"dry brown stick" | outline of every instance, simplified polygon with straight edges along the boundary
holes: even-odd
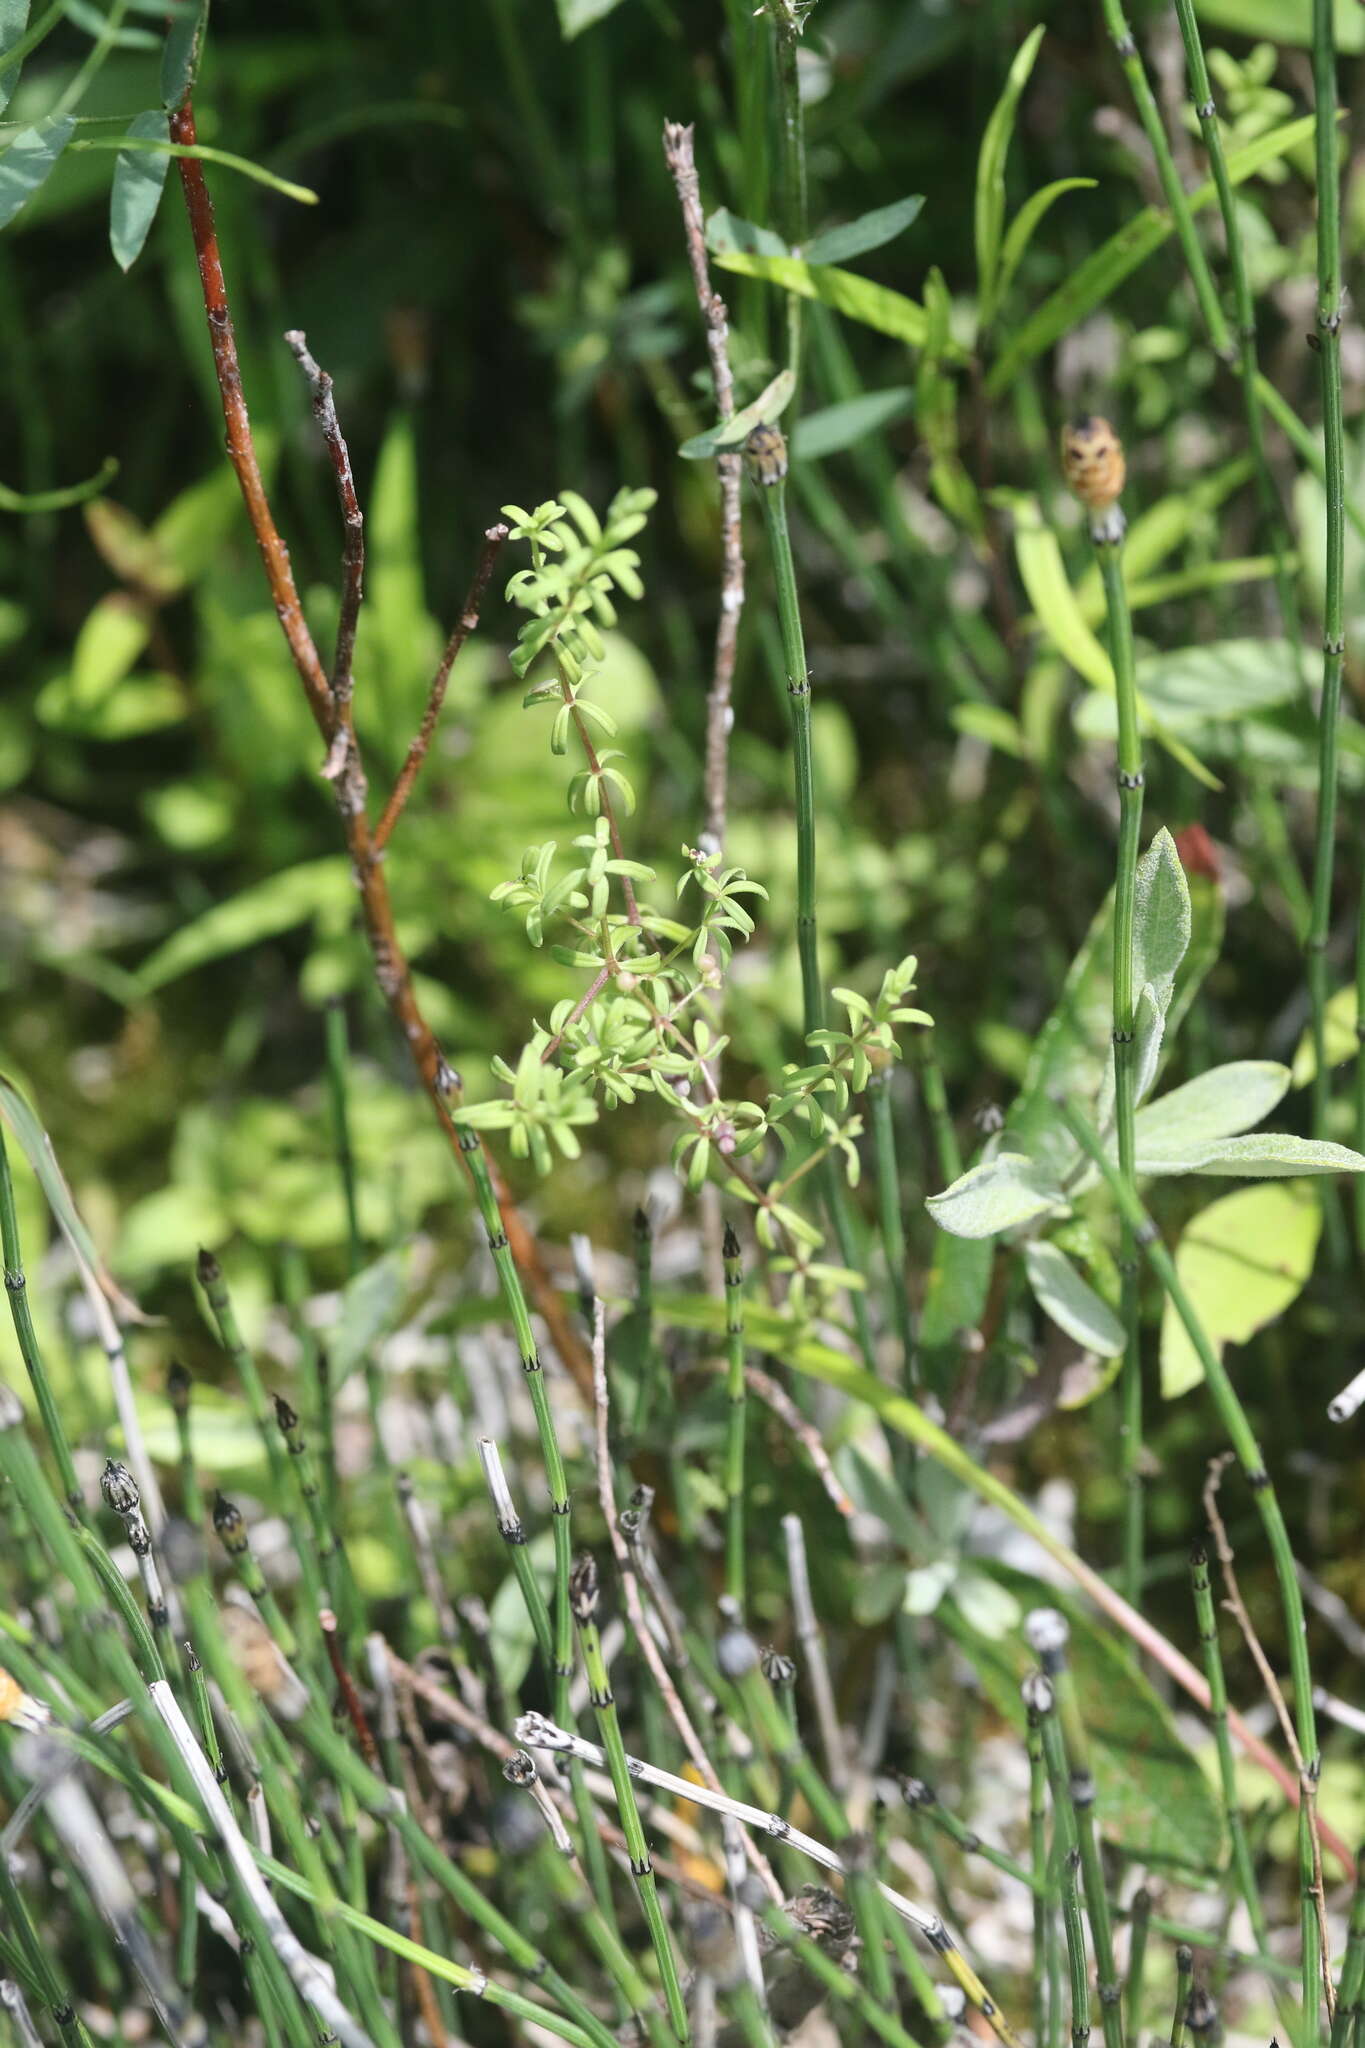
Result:
[[[632,1556],[619,1526],[613,1483],[608,1435],[609,1399],[606,1365],[604,1305],[599,1297],[594,1304],[592,1357],[593,1361],[596,1470],[599,1502],[621,1579],[626,1604],[635,1637],[689,1758],[706,1786],[723,1796],[724,1789],[673,1682],[645,1614]],[[767,1860],[746,1834],[746,1854],[751,1867],[774,1899],[781,1900],[781,1889]]]
[[[478,626],[482,603],[497,555],[508,534],[509,528],[501,521],[486,530],[478,562],[458,620],[448,640],[432,682],[423,718],[374,831],[375,853],[383,850],[396,824],[424,760],[439,717],[452,667],[467,639]]]
[[[1329,2015],[1335,2013],[1335,1987],[1331,1977],[1330,1946],[1326,1916],[1321,1840],[1317,1810],[1317,1767],[1307,1767],[1281,1687],[1252,1623],[1239,1589],[1232,1547],[1216,1503],[1224,1471],[1237,1457],[1229,1450],[1209,1460],[1202,1498],[1227,1592],[1223,1605],[1236,1621],[1273,1706],[1297,1770],[1312,1849],[1314,1910],[1318,1925],[1324,1988]]]
[[[358,1745],[365,1763],[376,1773],[382,1775],[379,1748],[368,1721],[358,1692],[345,1664],[339,1640],[336,1615],[329,1607],[319,1610],[319,1622],[328,1656],[341,1698],[355,1731]]]
[[[731,695],[744,593],[744,562],[742,540],[742,459],[737,452],[717,457],[721,494],[722,577],[711,685],[707,702],[704,783],[704,850],[718,852],[724,845],[727,821],[728,749],[731,724]],[[728,354],[728,317],[725,303],[710,282],[692,126],[665,122],[663,133],[664,156],[675,185],[682,214],[689,263],[705,329],[718,417],[729,420],[734,411],[733,383]]]
[[[274,521],[255,452],[209,193],[200,160],[182,156],[177,162],[195,249],[226,429],[227,448],[257,542],[276,612],[315,722],[328,748],[326,771],[333,788],[361,900],[362,917],[377,982],[407,1046],[446,1137],[466,1176],[469,1172],[448,1101],[458,1097],[459,1085],[417,1003],[406,958],[398,941],[384,869],[375,846],[366,807],[366,785],[359,747],[337,704],[298,600],[287,548]],[[488,1163],[510,1249],[561,1359],[586,1399],[591,1396],[591,1361],[492,1155]],[[182,146],[196,141],[192,106],[188,101],[171,116],[171,139]]]
[[[354,483],[348,448],[340,428],[334,398],[332,378],[310,357],[303,332],[292,329],[283,337],[299,363],[309,385],[312,405],[334,472],[344,535],[341,600],[330,684],[334,703],[343,721],[349,725],[354,684],[353,662],[360,606],[363,598],[364,550],[364,521]]]

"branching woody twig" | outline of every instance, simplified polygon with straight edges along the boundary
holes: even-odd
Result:
[[[336,643],[330,681],[333,700],[344,722],[349,725],[354,684],[353,661],[360,606],[363,598],[364,550],[364,522],[354,482],[347,444],[341,431],[334,399],[332,378],[311,357],[302,331],[290,330],[283,338],[298,362],[309,385],[313,410],[333,467],[344,531],[343,578]]]
[[[324,772],[333,789],[360,898],[363,924],[379,987],[409,1051],[453,1153],[470,1173],[451,1112],[461,1086],[418,1005],[408,964],[398,940],[379,839],[369,823],[365,771],[350,715],[350,667],[354,613],[360,599],[361,541],[347,455],[323,373],[312,362],[301,334],[290,339],[312,385],[340,493],[347,534],[342,623],[333,678],[326,673],[303,615],[286,545],[274,520],[255,451],[209,193],[200,160],[181,156],[177,161],[197,259],[225,425],[228,454],[239,483],[279,621],[315,723],[328,751]],[[491,1157],[488,1163],[510,1249],[562,1361],[585,1396],[590,1395],[592,1363],[545,1266],[537,1245]],[[180,146],[196,143],[193,109],[188,101],[171,116],[171,140]]]
[[[730,452],[716,458],[721,490],[721,530],[723,557],[720,609],[716,632],[712,680],[707,705],[704,784],[704,846],[708,852],[723,848],[727,822],[728,743],[732,721],[731,694],[744,592],[744,562],[742,542],[742,457]],[[718,416],[724,421],[734,413],[733,383],[728,354],[728,319],[726,306],[710,282],[692,126],[665,122],[663,133],[664,155],[676,188],[683,219],[689,263],[705,328]]]

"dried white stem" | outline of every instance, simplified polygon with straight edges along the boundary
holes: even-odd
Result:
[[[828,1779],[833,1789],[843,1798],[848,1794],[849,1776],[823,1638],[812,1600],[802,1521],[798,1515],[789,1513],[782,1520],[796,1633],[805,1656]]]

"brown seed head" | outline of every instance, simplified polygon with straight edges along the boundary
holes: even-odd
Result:
[[[787,445],[781,431],[773,424],[761,423],[752,429],[743,445],[747,466],[754,481],[768,488],[785,479],[788,469]]]
[[[1085,415],[1074,420],[1064,428],[1061,440],[1062,465],[1068,487],[1087,508],[1095,512],[1105,511],[1117,501],[1123,491],[1126,475],[1126,463],[1122,442],[1110,422],[1098,415]]]

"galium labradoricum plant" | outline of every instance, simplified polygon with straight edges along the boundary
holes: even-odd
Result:
[[[653,1096],[679,1124],[672,1161],[693,1193],[714,1173],[727,1193],[753,1209],[758,1240],[770,1252],[789,1242],[809,1279],[822,1234],[789,1194],[815,1168],[837,1157],[851,1185],[858,1181],[863,1120],[855,1101],[898,1050],[897,1028],[931,1021],[908,1003],[917,967],[912,955],[885,972],[874,997],[837,987],[846,1026],[807,1032],[812,1061],[786,1067],[764,1101],[723,1096],[714,1077],[727,1043],[710,999],[721,986],[735,947],[756,931],[749,901],[766,899],[763,886],[717,853],[686,847],[674,890],[676,914],[656,909],[643,893],[658,872],[625,854],[619,816],[634,809],[634,794],[617,751],[596,744],[616,734],[611,716],[590,693],[608,652],[601,633],[617,625],[616,595],[642,596],[638,554],[627,545],[643,526],[654,493],[622,489],[601,521],[575,492],[526,510],[509,505],[510,539],[528,543],[533,561],[508,584],[508,598],[527,613],[512,661],[522,678],[537,672],[523,700],[528,708],[552,706],[551,750],[563,755],[576,735],[587,763],[569,782],[569,807],[587,812],[592,828],[572,839],[565,864],[555,841],[527,848],[516,876],[494,888],[493,898],[523,917],[529,942],[592,978],[581,996],[561,999],[515,1060],[493,1062],[509,1096],[460,1109],[458,1119],[472,1128],[506,1130],[511,1151],[548,1173],[555,1155],[578,1156],[578,1130],[608,1110]],[[774,1139],[782,1170],[762,1177],[760,1153]]]

